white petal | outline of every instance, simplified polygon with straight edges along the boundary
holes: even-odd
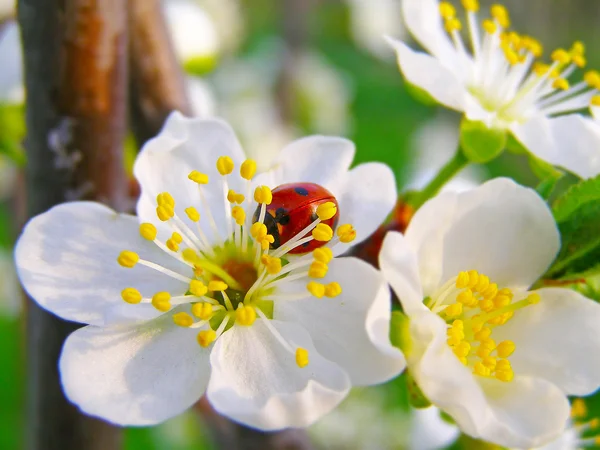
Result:
[[[440,410],[432,405],[430,408],[415,409],[412,413],[410,440],[409,450],[435,450],[448,447],[457,439],[460,434],[459,428],[454,425],[449,423],[440,416]]]
[[[357,166],[346,175],[340,194],[336,195],[340,211],[339,224],[351,223],[356,230],[357,236],[353,244],[359,243],[375,232],[395,206],[397,198],[397,192],[394,174],[388,166],[380,163],[368,163]],[[346,246],[340,245],[341,250],[345,250]]]
[[[183,274],[192,270],[170,257],[152,243],[145,240],[139,235],[139,223],[134,216],[118,214],[101,204],[90,202],[74,202],[60,205],[32,219],[26,226],[16,246],[15,257],[19,277],[27,292],[44,308],[65,319],[102,326],[111,323],[152,318],[162,314],[149,304],[129,305],[122,300],[121,291],[128,287],[136,288],[146,297],[151,297],[155,292],[165,291],[180,295],[186,292],[188,285],[149,268],[139,265],[131,269],[123,268],[116,262],[121,251],[128,250],[137,252],[141,258],[157,263]]]
[[[152,425],[163,421],[184,411],[196,402],[204,392],[210,375],[209,351],[199,346],[196,339],[197,330],[175,326],[169,315],[137,327],[101,328],[90,326],[78,330],[71,334],[64,345],[60,361],[61,382],[68,398],[87,414],[99,417],[120,425]]]
[[[402,353],[391,345],[389,338],[389,327],[391,312],[391,306],[389,289],[381,274],[369,264],[355,258],[335,258],[329,265],[328,273],[322,283],[337,282],[342,286],[342,294],[334,298],[314,298],[292,301],[281,300],[274,303],[274,318],[281,321],[298,323],[309,332],[316,348],[321,355],[341,366],[349,375],[353,385],[368,385],[383,382],[399,374],[405,368],[405,361]],[[305,290],[306,281],[289,283],[285,288],[297,293]]]
[[[327,188],[335,195],[340,191],[340,182],[343,181],[355,154],[355,148],[352,142],[344,138],[323,136],[309,136],[295,141],[286,146],[279,154],[272,170],[264,174],[267,185],[271,187],[286,183],[303,182],[312,182]],[[257,183],[261,182],[257,176]]]
[[[600,121],[600,107],[598,106],[591,105],[589,109],[592,116],[596,122]]]
[[[543,160],[572,172],[583,178],[590,178],[600,174],[600,125],[596,121],[577,114],[572,114],[550,119],[543,116],[539,116],[519,126],[514,127],[512,131],[515,137],[532,153]]]
[[[438,277],[438,285],[466,270],[476,270],[489,276],[491,280],[499,285],[519,289],[526,289],[541,275],[553,260],[559,248],[559,235],[552,215],[548,207],[535,191],[521,186],[506,178],[499,178],[485,183],[476,189],[458,194],[444,193],[427,202],[415,215],[406,232],[406,239],[417,252],[423,281]],[[424,283],[425,295],[431,294],[428,290],[433,283],[428,282],[429,286]]]
[[[406,239],[401,233],[393,232],[388,232],[383,241],[379,257],[379,265],[384,276],[390,284],[395,293],[401,302],[405,312],[410,315],[414,312],[426,311],[427,307],[423,303],[424,296],[422,291],[417,258],[413,250],[409,247]]]
[[[0,67],[3,67],[0,71],[0,103],[22,103],[24,98],[23,83],[21,42],[19,28],[16,22],[8,20],[0,31]],[[11,6],[14,8],[14,1]],[[2,19],[2,14],[0,14],[0,19]]]
[[[427,54],[414,51],[409,47],[400,41],[389,38],[388,40],[397,53],[399,67],[406,80],[410,83],[424,90],[437,101],[447,107],[459,111],[464,111],[466,108],[467,100],[469,95],[465,85],[446,67],[437,59]]]
[[[507,447],[527,448],[538,447],[552,440],[562,432],[568,420],[570,410],[569,403],[565,395],[553,384],[545,380],[537,378],[517,376],[513,381],[506,383],[498,380],[481,378],[480,382],[485,392],[491,414],[491,420],[482,428],[480,436],[485,440]]]
[[[201,203],[197,184],[188,179],[188,174],[193,170],[208,174],[210,182],[203,187],[209,206],[219,228],[224,230],[226,225],[225,206],[230,207],[224,198],[221,176],[216,169],[216,163],[219,156],[230,156],[238,168],[244,157],[244,153],[231,127],[226,123],[217,119],[188,118],[174,111],[168,118],[164,127],[159,135],[145,144],[135,163],[134,173],[141,186],[142,192],[137,208],[138,215],[142,221],[156,221],[156,195],[162,192],[168,192],[173,196],[176,203],[175,209],[178,215],[192,227],[183,210],[190,206],[196,207],[200,213],[201,217],[205,217],[205,209]],[[230,187],[238,192],[242,191],[242,179],[235,173],[228,177]],[[205,228],[208,236],[212,235],[209,228]],[[201,220],[204,229],[208,221]]]
[[[598,325],[600,321],[600,305],[572,290],[560,288],[547,288],[537,291],[541,297],[540,303],[529,306],[516,312],[513,318],[504,325],[495,329],[494,334],[496,341],[510,339],[516,342],[516,351],[510,358],[515,373],[540,377],[552,382],[568,394],[580,396],[590,394],[600,386],[600,331]]]
[[[410,32],[421,45],[430,53],[442,61],[450,67],[456,62],[456,50],[443,26],[441,16],[439,12],[439,4],[437,0],[404,0],[402,3],[404,20]]]
[[[209,401],[217,411],[241,423],[264,430],[274,430],[289,427],[306,427],[334,408],[346,395],[350,387],[348,376],[339,366],[323,358],[314,347],[307,332],[296,325],[274,321],[270,322],[293,348],[300,347],[308,349],[310,363],[302,369],[296,365],[295,355],[287,351],[259,319],[251,327],[235,326],[221,336],[218,340],[211,355],[212,374],[207,393]]]

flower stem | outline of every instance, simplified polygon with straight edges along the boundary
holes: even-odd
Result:
[[[437,194],[441,188],[459,172],[468,165],[469,161],[464,155],[461,148],[459,147],[454,155],[441,169],[435,177],[431,180],[427,186],[416,195],[412,203],[415,210],[419,208],[428,200]]]

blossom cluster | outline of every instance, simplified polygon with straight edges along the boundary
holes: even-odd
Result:
[[[135,215],[121,214],[93,201],[63,203],[28,221],[14,250],[18,276],[26,291],[40,306],[64,319],[86,324],[67,338],[58,364],[65,396],[85,413],[121,425],[153,425],[184,412],[204,396],[216,411],[240,423],[263,430],[310,426],[338,406],[353,387],[384,383],[404,373],[416,406],[427,407],[427,424],[440,422],[439,410],[451,420],[442,424],[449,439],[461,432],[473,438],[512,448],[540,447],[567,438],[573,447],[596,443],[582,434],[598,425],[587,417],[581,398],[600,388],[600,305],[562,281],[546,276],[563,252],[560,224],[569,218],[550,206],[545,190],[528,188],[502,176],[461,192],[442,189],[452,174],[470,163],[496,158],[512,138],[526,155],[552,169],[553,178],[570,171],[579,190],[597,181],[600,169],[600,72],[583,71],[583,82],[570,81],[587,66],[583,42],[552,51],[546,63],[541,42],[512,30],[508,9],[495,4],[483,20],[478,0],[462,0],[463,13],[447,1],[405,0],[401,3],[406,27],[427,52],[417,52],[403,42],[388,37],[406,84],[438,103],[464,114],[456,159],[421,191],[398,198],[394,174],[385,164],[374,162],[353,165],[355,144],[342,137],[312,136],[299,139],[257,160],[243,149],[230,125],[220,119],[190,118],[173,111],[159,135],[145,144],[136,159],[133,173],[141,188]],[[357,245],[376,245],[375,237],[385,232],[375,268],[353,255]],[[401,205],[412,211],[403,230],[385,226]],[[499,142],[500,152],[488,150]],[[589,106],[593,119],[583,115]]]

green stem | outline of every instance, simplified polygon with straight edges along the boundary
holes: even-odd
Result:
[[[455,154],[441,169],[431,182],[422,190],[416,196],[412,206],[416,210],[424,204],[428,200],[437,194],[443,186],[455,176],[455,175],[469,164],[469,160],[464,155],[460,147],[459,147]]]
[[[566,257],[557,263],[548,270],[544,276],[546,278],[550,278],[556,274],[564,270],[572,263],[583,257],[587,254],[593,251],[600,246],[600,238],[592,241],[581,247],[570,255]]]

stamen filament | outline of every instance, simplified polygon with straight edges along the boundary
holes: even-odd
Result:
[[[173,278],[188,284],[193,280],[188,277],[179,274],[169,269],[163,267],[158,264],[145,260],[139,259],[138,263],[147,267],[155,270]]]

